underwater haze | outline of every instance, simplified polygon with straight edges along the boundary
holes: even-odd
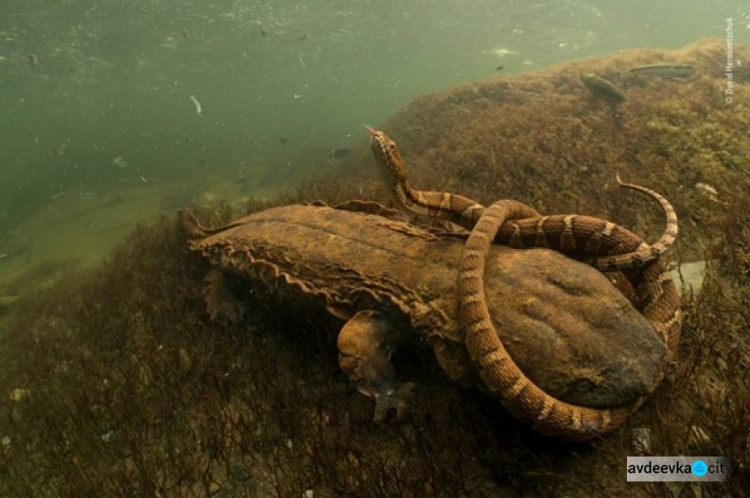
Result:
[[[750,486],[750,5],[747,0],[632,0],[0,0],[0,496],[330,497],[745,496]],[[629,482],[628,456],[719,457],[733,466],[725,482]],[[500,199],[514,221],[495,238],[485,222],[502,217],[490,205]],[[447,218],[473,230],[466,243]],[[566,254],[608,269],[604,277]]]
[[[365,138],[363,123],[377,124],[414,97],[438,89],[503,73],[530,71],[553,63],[640,46],[674,48],[706,36],[723,37],[726,17],[735,18],[735,40],[741,42],[750,28],[750,6],[741,1],[574,1],[340,0],[336,1],[180,0],[93,1],[89,0],[4,0],[0,20],[0,137],[0,253],[7,264],[13,255],[30,261],[45,243],[48,257],[58,243],[41,235],[78,216],[65,237],[91,239],[91,250],[80,257],[94,259],[113,245],[134,221],[190,201],[210,182],[223,178],[244,182],[248,196],[266,196],[326,167],[336,150],[345,153]],[[40,218],[28,225],[27,218],[33,214]],[[173,200],[159,201],[167,192]]]

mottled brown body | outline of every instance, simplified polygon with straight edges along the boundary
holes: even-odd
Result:
[[[456,278],[464,240],[454,236],[441,236],[383,216],[316,206],[285,206],[247,216],[210,235],[187,211],[182,212],[183,225],[194,240],[189,245],[207,258],[220,271],[263,283],[300,303],[325,309],[347,322],[339,339],[342,366],[364,392],[377,400],[404,389],[393,404],[384,404],[384,410],[408,399],[408,388],[398,383],[387,360],[399,342],[428,343],[448,376],[464,384],[481,384],[467,354],[458,320]],[[494,245],[488,258],[486,298],[499,335],[525,373],[546,391],[570,402],[596,407],[618,406],[632,403],[650,390],[665,356],[665,347],[636,309],[599,272],[552,251],[541,249],[520,251]],[[227,300],[212,303],[212,313]],[[609,353],[613,347],[622,352],[615,358]],[[222,288],[209,280],[212,289]]]
[[[674,356],[680,335],[681,317],[679,298],[666,268],[659,259],[675,240],[678,228],[676,214],[668,201],[655,191],[637,185],[623,184],[617,176],[619,185],[645,193],[658,201],[666,216],[666,230],[656,245],[649,245],[633,233],[608,221],[577,215],[542,216],[531,208],[517,201],[503,200],[486,209],[471,199],[448,193],[418,191],[408,185],[404,164],[395,143],[385,133],[370,128],[372,150],[379,169],[395,202],[410,214],[453,221],[471,231],[463,256],[458,280],[460,320],[464,328],[467,347],[486,385],[512,413],[531,422],[541,432],[570,439],[585,440],[613,430],[645,400],[645,396],[629,406],[613,410],[595,410],[566,403],[535,384],[511,357],[497,334],[487,306],[484,290],[484,260],[493,242],[506,243],[515,247],[546,247],[573,255],[585,255],[593,266],[606,270],[627,270],[626,275],[638,293],[642,312],[669,349],[652,388],[656,388]]]
[[[529,215],[525,205],[513,201],[499,201],[485,211],[467,241],[458,280],[460,319],[465,332],[466,345],[472,358],[480,368],[480,375],[487,386],[514,415],[531,422],[536,430],[549,435],[554,435],[573,440],[584,440],[609,432],[618,426],[647,399],[647,394],[628,406],[612,409],[593,409],[568,403],[557,398],[535,383],[516,362],[496,333],[485,299],[485,260],[499,227],[505,220]],[[679,337],[681,318],[678,297],[668,272],[661,261],[657,260],[639,272],[630,276],[631,282],[641,296],[643,314],[667,344],[668,351],[652,387],[658,385],[674,355]],[[619,350],[612,348],[613,356],[619,355]]]

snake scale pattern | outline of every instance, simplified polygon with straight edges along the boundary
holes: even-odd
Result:
[[[666,230],[656,243],[649,245],[633,232],[606,220],[582,215],[560,215],[542,216],[532,208],[516,201],[502,200],[487,208],[465,197],[448,193],[415,190],[408,185],[405,167],[394,141],[382,132],[369,128],[373,155],[391,196],[399,207],[414,215],[451,221],[470,231],[462,259],[458,279],[459,311],[467,348],[486,386],[512,414],[529,422],[539,432],[572,440],[587,440],[614,430],[646,400],[646,395],[630,406],[607,409],[595,409],[568,404],[545,393],[523,373],[508,354],[496,332],[485,301],[483,278],[486,254],[493,242],[520,248],[545,247],[572,255],[585,255],[588,263],[603,271],[622,270],[636,291],[639,309],[666,345],[667,351],[660,373],[654,384],[655,389],[674,357],[680,334],[682,319],[679,298],[668,271],[660,257],[674,242],[678,231],[676,213],[667,200],[655,191],[640,186],[618,182],[621,186],[645,193],[658,201],[666,217]]]

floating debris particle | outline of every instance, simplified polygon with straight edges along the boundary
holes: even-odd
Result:
[[[47,206],[48,210],[61,217],[65,217],[67,215],[64,213],[58,209],[57,209],[52,206]]]
[[[179,361],[183,371],[189,371],[192,367],[192,361],[189,355],[185,349],[180,348],[178,352],[179,357]]]
[[[333,159],[341,159],[349,155],[353,152],[353,149],[345,147],[343,148],[334,149],[330,150],[330,158]]]
[[[496,55],[500,57],[504,57],[508,55],[516,55],[519,53],[518,52],[511,50],[508,49],[503,47],[504,48],[497,48],[492,50],[492,52]]]
[[[611,82],[603,78],[592,73],[581,73],[580,78],[587,88],[598,98],[614,103],[620,103],[625,101],[626,97],[624,91]]]
[[[52,200],[56,199],[64,195],[65,195],[66,192],[64,191],[62,191],[56,194],[51,197]]]
[[[639,454],[647,453],[651,451],[653,439],[651,430],[648,428],[633,428],[632,431],[631,443],[635,452]]]
[[[148,182],[144,176],[140,176],[141,181],[144,183],[148,183]]]
[[[114,65],[99,58],[95,57],[89,57],[75,65],[69,69],[71,72],[75,72],[75,71],[83,66],[88,65],[97,65],[109,68],[114,68]]]
[[[202,108],[201,104],[198,100],[194,95],[189,95],[190,98],[194,104],[196,112],[199,117],[203,117],[202,114]]]
[[[718,195],[718,193],[716,189],[710,185],[705,183],[699,182],[697,183],[696,183],[695,187],[701,190],[712,194],[713,195]]]
[[[121,156],[116,156],[112,161],[114,165],[115,165],[120,168],[124,168],[128,166],[128,164],[126,160]]]
[[[695,74],[696,69],[693,65],[687,64],[650,64],[652,65],[647,65],[630,68],[628,72],[632,74],[656,77],[674,78],[677,79],[689,78]]]
[[[31,393],[28,389],[16,388],[11,390],[9,394],[10,399],[15,402],[19,402],[29,397]]]
[[[719,198],[718,197],[718,191],[712,186],[708,184],[701,182],[695,183],[695,188],[703,195],[709,198],[710,200],[718,202]]]
[[[697,425],[691,425],[690,427],[688,440],[689,440],[691,445],[700,446],[710,445],[712,441],[711,438],[705,430],[701,427]]]

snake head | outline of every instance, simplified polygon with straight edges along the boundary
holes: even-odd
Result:
[[[391,150],[397,151],[395,142],[382,131],[377,130],[369,125],[365,125],[365,126],[369,133],[371,138],[371,145],[376,156],[384,154]]]
[[[380,172],[388,185],[405,180],[405,169],[403,165],[403,160],[398,150],[396,143],[387,135],[383,132],[375,129],[369,125],[365,125],[371,137],[371,148]]]

